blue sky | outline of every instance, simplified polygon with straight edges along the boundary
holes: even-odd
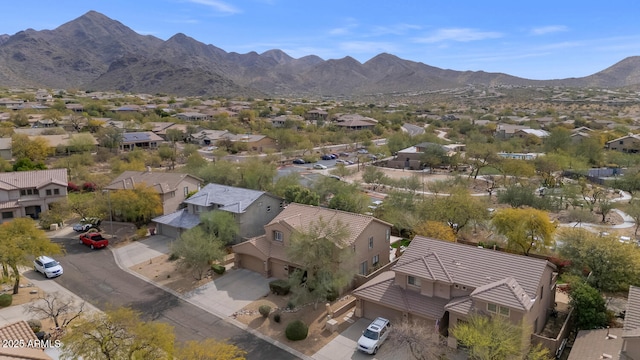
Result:
[[[363,63],[382,52],[445,69],[499,72],[531,79],[550,79],[586,76],[602,70],[629,56],[640,55],[640,2],[636,0],[585,1],[563,0],[548,1],[488,0],[407,0],[403,1],[359,0],[237,0],[63,0],[53,1],[37,0],[24,5],[4,6],[1,13],[0,34],[12,34],[30,28],[38,30],[53,29],[84,14],[92,9],[122,23],[140,34],[152,35],[165,40],[177,33],[182,33],[204,43],[216,46],[228,52],[246,53],[252,51],[260,53],[272,49],[280,49],[295,58],[313,54],[325,59],[337,59],[350,56]]]

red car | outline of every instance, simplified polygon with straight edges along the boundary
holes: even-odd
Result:
[[[102,248],[108,246],[108,239],[104,238],[100,233],[96,232],[90,232],[92,233],[87,233],[80,235],[79,239],[81,244],[88,245],[91,249]]]

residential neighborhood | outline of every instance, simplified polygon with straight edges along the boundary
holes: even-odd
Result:
[[[27,90],[2,92],[0,141],[2,198],[1,254],[24,239],[21,232],[33,228],[35,242],[15,259],[0,257],[7,270],[2,276],[2,295],[16,302],[39,303],[49,294],[64,290],[77,305],[83,300],[94,308],[92,317],[110,313],[105,304],[112,302],[158,320],[153,326],[171,325],[180,341],[202,340],[215,318],[225,325],[210,332],[218,342],[231,338],[223,333],[248,334],[254,341],[229,340],[251,358],[261,358],[260,350],[273,356],[310,359],[367,356],[357,345],[360,335],[379,317],[391,323],[389,335],[370,357],[382,359],[403,358],[410,349],[399,334],[402,324],[427,331],[430,337],[420,340],[446,359],[472,359],[475,343],[460,332],[466,326],[474,332],[476,318],[487,318],[503,327],[513,326],[519,356],[540,351],[548,358],[581,359],[595,353],[622,359],[636,356],[633,342],[640,269],[639,204],[636,199],[640,162],[636,155],[640,110],[635,106],[599,104],[608,111],[596,111],[588,104],[568,104],[555,100],[575,90],[551,89],[540,107],[525,101],[490,100],[492,111],[464,106],[443,108],[425,102],[365,103],[260,99],[221,100],[110,93],[71,93],[41,89],[37,102]],[[15,340],[36,322],[20,305],[0,305],[0,339]],[[40,318],[42,334],[72,344],[72,326],[88,326],[83,315],[60,330]],[[48,278],[32,270],[34,258],[50,256],[65,272]],[[299,320],[308,330],[301,340],[291,340],[284,329]],[[62,345],[44,351],[51,359],[70,349]],[[180,321],[170,312],[191,313],[192,321]]]

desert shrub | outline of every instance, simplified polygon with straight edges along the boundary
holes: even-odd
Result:
[[[179,259],[179,256],[175,253],[171,253],[168,258],[169,261],[174,261]]]
[[[338,297],[339,294],[337,290],[333,289],[332,289],[330,290],[329,290],[326,296],[326,300],[330,302],[331,302],[335,301]]]
[[[277,295],[286,295],[289,293],[290,289],[290,285],[287,280],[277,279],[279,280],[270,281],[269,286],[271,292]]]
[[[279,313],[274,313],[273,318],[274,322],[279,323],[280,323],[281,319],[281,314]]]
[[[222,275],[226,270],[227,269],[223,266],[219,264],[213,264],[211,267],[215,274]]]
[[[286,309],[291,310],[295,308],[296,306],[295,302],[292,300],[290,300],[287,302]]]
[[[146,238],[148,229],[146,228],[140,228],[135,231],[135,238],[138,239]]]
[[[258,309],[259,313],[265,318],[267,318],[268,317],[271,310],[271,307],[268,305],[260,305]]]
[[[302,340],[306,338],[308,334],[308,327],[305,323],[300,320],[294,320],[287,325],[285,332],[287,339],[294,341]]]
[[[29,326],[34,333],[36,333],[40,331],[42,327],[42,324],[40,320],[35,319],[31,319],[27,321],[27,322]]]
[[[0,307],[7,307],[11,305],[12,303],[12,294],[1,294],[0,297]]]

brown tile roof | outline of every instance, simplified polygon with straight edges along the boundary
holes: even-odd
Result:
[[[371,222],[378,222],[390,226],[392,225],[368,215],[364,215],[326,208],[295,203],[291,203],[268,224],[280,223],[286,225],[292,230],[306,229],[311,225],[321,219],[330,225],[334,225],[338,223],[346,225],[349,232],[349,236],[347,240],[347,244],[352,245],[358,237]]]
[[[30,347],[30,346],[39,344],[38,339],[25,320],[0,327],[0,340],[7,340],[20,341],[24,342],[24,346],[12,347],[6,348],[0,345],[0,360],[14,360],[19,359],[42,360],[51,360],[52,358],[46,354],[40,347]]]
[[[623,330],[624,328],[624,336],[640,336],[640,287],[630,286],[629,291],[627,304],[626,309]]]
[[[616,360],[626,358],[620,356],[623,341],[622,336],[622,329],[618,328],[612,328],[610,329],[586,330],[579,331],[577,335],[573,346],[569,355],[568,360],[594,360],[605,359],[604,354],[611,355],[611,358]]]
[[[52,183],[64,186],[68,185],[67,169],[60,169],[39,170],[29,171],[22,171],[16,172],[0,173],[0,189],[5,190],[13,190],[29,188],[40,188]]]
[[[454,284],[458,284],[473,288],[477,288],[511,277],[518,283],[530,298],[535,298],[543,274],[547,266],[554,266],[545,260],[512,254],[455,243],[428,238],[416,235],[392,270],[431,280]]]
[[[406,290],[394,284],[395,274],[393,271],[387,271],[377,276],[365,284],[353,291],[353,295],[364,300],[375,302],[400,311],[408,312],[432,319],[440,319],[444,313],[445,306],[450,300],[436,297],[428,297],[421,295],[416,291]]]
[[[477,288],[470,294],[473,299],[479,299],[488,302],[502,304],[517,309],[525,311],[530,310],[534,303],[534,300],[530,297],[525,292],[515,279],[511,277],[506,278]]]
[[[233,246],[234,252],[238,254],[251,253],[247,248],[254,248],[263,255],[262,260],[265,261],[269,258],[275,258],[287,262],[291,262],[286,254],[285,247],[280,244],[276,244],[269,240],[265,235],[260,235],[262,236],[255,237],[239,244]]]
[[[148,186],[153,187],[158,193],[163,194],[173,191],[178,191],[177,187],[185,178],[190,177],[194,178],[201,182],[204,181],[192,175],[181,173],[153,172],[149,171],[142,172],[140,171],[125,171],[108,185],[105,189],[112,190],[133,189],[136,185],[145,183]]]
[[[473,302],[470,296],[464,296],[462,297],[454,298],[445,306],[445,310],[451,311],[466,315],[470,313],[473,307]]]
[[[29,326],[26,321],[22,320],[17,322],[0,327],[0,339],[5,340],[23,340],[26,342],[30,340],[37,340],[36,336]]]
[[[28,348],[4,348],[0,347],[0,360],[52,360],[52,357],[46,354],[42,349]]]

